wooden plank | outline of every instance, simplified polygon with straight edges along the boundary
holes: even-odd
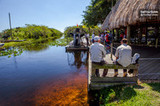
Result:
[[[86,47],[87,48],[74,48],[66,47],[66,50],[69,51],[88,51],[90,49]]]
[[[67,45],[65,48],[67,48],[65,49],[69,51],[70,50],[89,50],[89,47],[85,46],[76,47]]]
[[[104,66],[98,65],[93,63],[92,66],[93,69],[138,69],[139,65],[138,64],[134,65],[132,65],[132,64],[126,67],[120,66],[121,65],[112,64],[108,64],[102,65]]]
[[[109,82],[113,83],[116,82],[114,83],[118,82],[116,83],[127,82],[137,82],[138,77],[96,77],[92,76],[91,78],[91,82],[105,82],[105,83]]]
[[[107,54],[105,58],[105,60],[110,64],[107,64],[103,65],[103,66],[92,63],[90,59],[90,54],[89,57],[89,61],[88,59],[89,64],[88,77],[88,90],[92,89],[92,90],[96,89],[100,89],[106,87],[118,85],[127,84],[136,84],[138,79],[138,77],[137,76],[131,77],[96,77],[95,74],[95,69],[135,69],[135,73],[134,73],[135,75],[138,71],[138,67],[139,67],[138,63],[137,65],[131,65],[127,67],[120,66],[120,65],[113,64],[112,65],[113,61],[110,57],[110,54]],[[113,59],[115,59],[115,57],[113,54]]]
[[[122,83],[104,83],[106,84],[102,83],[91,83],[89,87],[90,87],[91,90],[97,90],[107,87],[120,85],[129,84],[137,84],[137,82],[126,82]]]

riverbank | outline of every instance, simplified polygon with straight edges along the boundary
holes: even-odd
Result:
[[[0,56],[6,56],[11,57],[12,53],[14,56],[18,56],[21,55],[24,50],[29,51],[40,51],[44,49],[46,49],[50,46],[66,46],[68,43],[69,42],[74,39],[72,38],[66,38],[63,36],[58,37],[56,36],[57,37],[52,37],[48,38],[35,40],[31,39],[25,41],[19,42],[9,42],[5,43],[5,45],[4,46],[0,48]]]
[[[105,104],[107,106],[159,106],[160,104],[160,83],[143,83],[139,85],[129,86],[120,86],[107,88],[100,91],[99,92],[99,103],[101,104]],[[96,93],[95,95],[97,95]]]
[[[10,47],[15,47],[27,45],[30,45],[34,43],[44,43],[45,41],[58,39],[60,37],[51,37],[49,38],[41,39],[33,40],[35,39],[30,39],[25,41],[19,42],[11,42],[5,43],[5,45],[0,49],[6,49]]]

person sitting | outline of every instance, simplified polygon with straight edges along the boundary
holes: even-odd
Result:
[[[115,57],[116,55],[116,62],[115,63],[119,65],[123,65],[121,66],[126,67],[130,65],[131,64],[132,54],[132,48],[128,45],[127,44],[127,39],[125,38],[123,38],[121,42],[121,44],[116,50]],[[123,72],[123,77],[127,77],[127,69],[124,69]],[[115,69],[115,73],[114,77],[117,77],[118,73],[118,69]]]
[[[101,43],[100,45],[100,40],[99,36],[95,36],[94,38],[94,42],[91,46],[90,48],[91,58],[92,63],[100,65],[103,65],[107,63],[108,62],[105,62],[103,58],[106,56],[106,52],[103,45]],[[103,73],[103,77],[105,77],[107,75],[108,71],[108,69],[104,69]],[[97,77],[101,76],[99,74],[99,69],[96,69],[96,73]]]

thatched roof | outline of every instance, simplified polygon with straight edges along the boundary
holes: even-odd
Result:
[[[112,29],[116,28],[125,27],[128,25],[136,25],[138,23],[143,23],[147,21],[148,22],[160,22],[160,14],[159,17],[140,17],[139,14],[140,10],[146,9],[159,10],[159,14],[160,12],[160,0],[118,0],[116,4],[112,9],[112,10],[108,15],[105,20],[102,26],[102,28],[103,30],[108,29]]]

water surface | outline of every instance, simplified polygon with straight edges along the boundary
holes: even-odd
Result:
[[[39,46],[38,49],[28,49],[30,50],[25,49],[21,55],[13,57],[12,55],[10,59],[8,56],[1,56],[0,59],[0,105],[9,106],[24,106],[28,105],[32,106],[37,105],[87,105],[87,56],[88,56],[87,52],[66,52],[65,47],[49,46],[43,46],[41,50]]]

